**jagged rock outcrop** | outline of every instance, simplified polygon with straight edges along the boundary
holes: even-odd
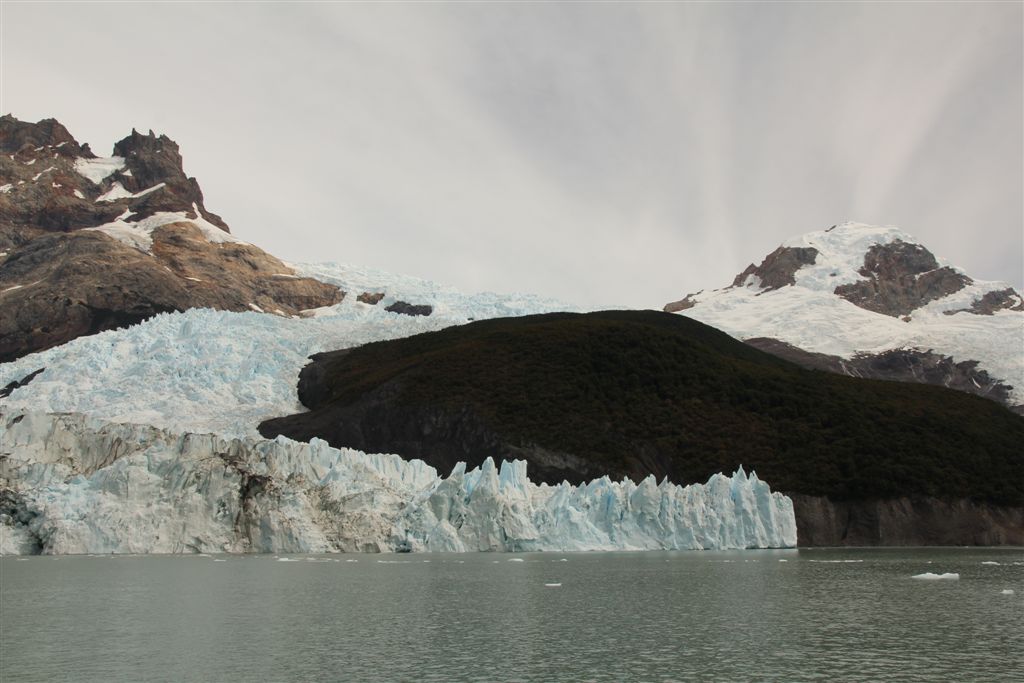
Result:
[[[259,248],[233,237],[222,219],[205,208],[198,181],[185,175],[178,146],[166,136],[134,132],[114,145],[114,157],[99,159],[54,119],[28,124],[9,115],[0,117],[0,305],[14,313],[0,319],[0,363],[66,342],[76,337],[137,323],[158,313],[200,307],[297,315],[302,310],[337,304],[344,294],[335,286],[296,276],[291,268]]]
[[[954,315],[961,312],[967,312],[979,315],[992,315],[1001,310],[1024,311],[1024,300],[1012,287],[999,290],[987,292],[979,298],[974,300],[969,308],[943,311],[947,315]]]
[[[775,290],[787,286],[795,284],[795,274],[803,265],[814,264],[818,251],[811,247],[780,247],[764,258],[760,265],[751,264],[734,278],[731,288],[753,286],[765,291]],[[689,309],[695,306],[702,291],[688,295],[681,300],[667,304],[663,308],[664,312],[673,313]]]
[[[402,301],[396,301],[384,309],[389,312],[412,316],[429,316],[434,311],[431,305],[422,305],[412,304]]]
[[[362,292],[357,297],[357,301],[363,303],[370,305],[375,305],[381,301],[385,297],[385,292]]]
[[[940,266],[932,253],[920,245],[907,243],[897,239],[889,243],[872,245],[864,256],[864,264],[858,272],[867,279],[836,287],[835,294],[865,309],[895,317],[903,316],[935,300],[957,292],[973,282],[970,278],[948,266]]]
[[[761,288],[767,290],[771,290],[795,284],[795,272],[805,265],[813,264],[818,253],[816,249],[811,247],[779,247],[765,258],[759,266],[751,264],[734,279],[732,286],[736,287],[745,286],[751,275],[755,276]]]
[[[757,347],[807,367],[860,377],[935,384],[990,398],[1024,414],[1024,315],[1024,298],[1006,283],[975,280],[958,269],[942,262],[911,236],[895,228],[846,223],[790,239],[766,257],[759,266],[749,265],[727,288],[697,292],[663,307],[666,312],[679,312],[716,327]]]

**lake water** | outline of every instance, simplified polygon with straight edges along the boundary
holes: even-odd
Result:
[[[154,556],[0,558],[0,681],[245,681],[268,680],[435,681],[576,681],[777,680],[1024,681],[1024,549],[858,549],[840,550],[638,553],[296,556]],[[923,572],[961,574],[958,581],[911,580]]]

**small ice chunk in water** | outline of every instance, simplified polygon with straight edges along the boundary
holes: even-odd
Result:
[[[1002,596],[1003,595],[1014,595],[1015,591],[1011,589],[1005,589],[1001,591]]]
[[[995,561],[982,561],[981,564],[984,565],[993,565],[997,566],[1001,564],[1000,563]]]
[[[524,559],[520,558],[511,558],[506,561],[510,562],[524,562]]]
[[[561,587],[562,583],[558,582],[560,583],[544,583],[545,587],[554,588]]]
[[[913,579],[926,580],[959,580],[960,576],[959,573],[949,573],[937,574],[929,572],[912,576]]]

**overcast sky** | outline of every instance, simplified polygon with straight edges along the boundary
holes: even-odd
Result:
[[[1019,3],[597,4],[204,4],[3,2],[1,110],[27,121],[54,116],[101,155],[134,127],[166,134],[180,144],[187,174],[198,177],[209,209],[223,216],[235,234],[287,260],[347,262],[417,275],[468,290],[531,291],[579,303],[656,307],[696,290],[726,285],[748,262],[759,260],[786,238],[846,220],[897,225],[973,276],[1024,285],[1023,5]]]

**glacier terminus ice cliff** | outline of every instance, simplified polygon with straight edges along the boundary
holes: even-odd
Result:
[[[532,484],[527,477],[526,462],[487,462],[470,472],[460,464],[445,478],[421,461],[330,447],[319,439],[307,444],[285,439],[225,438],[210,434],[176,433],[154,427],[111,423],[80,415],[14,411],[0,414],[0,551],[6,554],[252,552],[306,553],[400,551],[534,551],[773,548],[796,546],[796,527],[791,500],[741,468],[731,476],[716,474],[704,485],[681,486],[649,477],[638,484],[601,478],[579,486]]]

